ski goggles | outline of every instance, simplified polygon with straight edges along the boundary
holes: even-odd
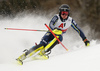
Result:
[[[68,15],[68,12],[64,11],[63,12],[62,10],[61,15]]]

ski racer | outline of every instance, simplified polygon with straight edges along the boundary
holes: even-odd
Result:
[[[82,39],[86,46],[89,46],[90,45],[90,41],[88,40],[87,39],[85,35],[82,31],[78,26],[74,20],[73,20],[71,16],[70,18],[70,7],[66,4],[62,4],[59,8],[59,14],[55,14],[53,18],[51,20],[49,24],[49,26],[50,28],[60,41],[64,40],[63,39],[63,34],[66,33],[67,29],[71,26],[74,30],[76,30]],[[50,52],[53,47],[58,44],[59,44],[59,43],[55,37],[54,37],[50,31],[47,31],[46,33],[42,38],[39,44],[31,48],[23,54],[17,58],[17,62],[18,60],[20,64],[24,64],[23,63],[22,61],[26,59],[26,58],[31,56],[37,52],[40,51],[38,54],[39,55],[46,59],[48,59],[48,55],[46,53]]]

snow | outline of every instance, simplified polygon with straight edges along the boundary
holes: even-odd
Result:
[[[68,30],[67,34],[64,35],[64,39],[65,38],[62,43],[70,50],[68,51],[66,51],[60,44],[58,45],[53,49],[52,48],[52,53],[50,54],[50,58],[47,60],[33,60],[32,57],[25,60],[23,65],[22,66],[17,63],[15,59],[24,52],[21,52],[25,49],[27,49],[31,48],[34,44],[35,42],[39,43],[39,42],[44,34],[45,34],[45,32],[41,32],[25,31],[6,30],[3,28],[13,28],[30,29],[40,29],[47,30],[47,28],[43,25],[46,23],[48,24],[50,20],[51,19],[48,19],[44,16],[40,16],[32,15],[28,14],[30,15],[20,16],[19,15],[12,19],[12,18],[7,17],[0,20],[0,44],[0,71],[35,71],[55,71],[53,70],[58,71],[100,71],[100,43],[96,43],[100,41],[95,40],[91,40],[91,45],[89,47],[85,47],[83,42],[82,42],[80,37],[77,37],[77,35],[75,31],[74,33],[75,37],[73,37],[72,31]]]

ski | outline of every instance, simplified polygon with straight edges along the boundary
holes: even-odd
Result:
[[[49,59],[49,56],[45,55],[40,55],[38,54],[34,56],[33,55],[32,60],[45,60]],[[16,59],[19,65],[23,65],[23,61],[18,58]]]

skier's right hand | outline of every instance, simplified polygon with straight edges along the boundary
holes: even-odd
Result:
[[[52,32],[56,35],[61,35],[62,33],[63,32],[59,29],[55,28]]]

